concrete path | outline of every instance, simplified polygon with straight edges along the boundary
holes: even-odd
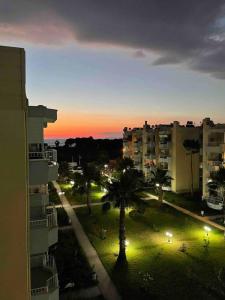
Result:
[[[121,298],[114,284],[109,276],[100,260],[96,251],[90,242],[79,221],[76,215],[74,210],[67,199],[64,194],[61,193],[61,190],[57,182],[53,181],[55,187],[65,210],[67,214],[71,221],[72,226],[79,243],[83,250],[91,267],[94,265],[94,271],[96,272],[99,284],[98,286],[103,296],[107,300],[117,300],[121,299]]]
[[[77,291],[69,291],[64,293],[60,295],[60,300],[64,300],[79,299],[92,299],[101,295],[101,293],[98,287],[96,285],[95,287],[91,287],[86,289],[82,289]]]
[[[74,204],[76,205],[71,205],[72,208],[78,208],[85,207],[88,205],[86,204]],[[63,206],[62,204],[59,204],[55,205],[50,205],[46,207],[49,208],[54,208],[52,207],[58,208],[62,208]],[[96,206],[101,205],[104,203],[102,202],[93,202],[95,203],[90,203],[91,206]]]
[[[164,203],[169,206],[177,210],[198,220],[205,223],[222,231],[225,231],[225,227],[216,223],[212,221],[207,217],[203,217],[186,209],[171,203],[165,200],[163,200],[163,204]],[[149,198],[147,199],[143,198],[143,199],[148,200],[154,199],[158,200],[158,197],[149,193],[146,193],[146,196],[147,194]]]

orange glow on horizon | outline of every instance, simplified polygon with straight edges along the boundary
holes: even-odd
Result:
[[[69,112],[62,112],[58,111],[58,120],[54,123],[48,123],[48,126],[45,130],[45,138],[50,139],[62,138],[79,137],[87,137],[91,136],[95,138],[107,138],[122,137],[123,128],[127,126],[132,128],[135,127],[143,126],[145,120],[148,120],[148,123],[152,125],[155,124],[171,123],[175,118],[166,116],[162,121],[162,119],[158,119],[139,117],[132,117],[119,115],[115,115],[99,114],[88,112],[77,112],[77,114],[73,114]],[[179,119],[180,123],[186,123],[187,119],[183,120]]]

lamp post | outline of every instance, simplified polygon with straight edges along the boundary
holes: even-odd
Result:
[[[209,238],[209,233],[211,230],[211,228],[207,226],[204,226],[204,228],[207,238]]]

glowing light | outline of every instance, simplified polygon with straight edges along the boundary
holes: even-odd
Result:
[[[173,235],[172,233],[167,231],[165,234],[166,235],[168,239],[167,240],[168,243],[172,243],[172,239]]]
[[[75,181],[74,183],[74,180],[70,180],[70,184],[73,185],[74,185]]]
[[[109,166],[106,164],[105,163],[104,168],[107,168]]]
[[[161,185],[158,183],[156,183],[156,187],[159,187]]]
[[[204,226],[204,229],[207,233],[211,231],[211,228],[207,226]]]
[[[173,234],[169,232],[164,233],[167,235],[165,236],[172,237],[173,237]]]
[[[128,240],[125,240],[125,245],[126,247],[130,244]]]

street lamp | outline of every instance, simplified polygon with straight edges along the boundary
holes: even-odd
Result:
[[[173,235],[171,232],[166,232],[165,234],[167,237],[167,241],[168,243],[172,243],[172,239]]]

